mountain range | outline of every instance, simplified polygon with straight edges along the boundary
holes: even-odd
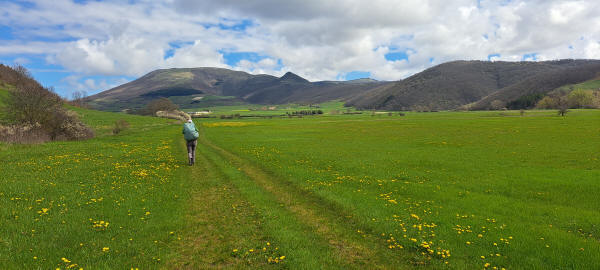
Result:
[[[141,107],[152,100],[161,97],[169,98],[181,107],[197,107],[203,99],[208,100],[227,100],[231,102],[243,102],[259,104],[308,103],[319,103],[334,100],[346,100],[361,93],[389,83],[368,79],[361,79],[349,81],[327,81],[311,82],[291,72],[287,73],[280,77],[262,74],[256,75],[221,68],[204,67],[200,68],[177,68],[156,70],[145,75],[136,80],[86,98],[87,102],[94,108],[102,110],[112,110],[133,109]]]
[[[279,77],[268,75],[254,75],[243,72],[219,68],[178,68],[157,70],[149,73],[136,80],[86,98],[86,100],[92,107],[103,110],[116,110],[140,108],[154,98],[167,97],[183,108],[198,107],[203,101],[210,100],[259,104],[314,103],[336,100],[345,101],[346,105],[364,109],[403,110],[413,110],[417,108],[425,108],[432,110],[470,109],[477,110],[489,109],[492,102],[498,100],[506,104],[527,96],[536,95],[541,96],[559,87],[598,78],[600,74],[600,60],[558,60],[557,61],[523,62],[455,61],[435,66],[402,80],[391,82],[378,81],[370,79],[361,79],[350,81],[327,81],[311,82],[291,72]]]

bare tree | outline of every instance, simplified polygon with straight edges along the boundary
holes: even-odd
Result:
[[[558,110],[558,114],[562,116],[564,116],[567,114],[569,106],[569,101],[567,97],[563,96],[562,97],[558,97],[556,100],[556,102]]]
[[[72,93],[72,98],[70,102],[72,105],[84,108],[87,107],[84,100],[87,96],[87,92],[85,91],[76,91]]]

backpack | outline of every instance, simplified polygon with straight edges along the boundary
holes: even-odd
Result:
[[[198,139],[199,135],[199,134],[194,124],[192,123],[185,123],[183,129],[184,139],[188,141],[192,141]]]

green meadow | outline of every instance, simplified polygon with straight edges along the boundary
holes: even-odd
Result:
[[[343,102],[333,101],[319,104],[308,105],[292,104],[270,105],[244,104],[239,105],[217,106],[208,106],[189,109],[183,109],[187,112],[204,111],[209,111],[211,112],[210,116],[219,118],[222,115],[233,115],[237,114],[241,116],[277,116],[286,115],[286,113],[292,113],[297,111],[320,110],[325,114],[335,113],[340,114],[344,112],[355,112],[354,108],[344,107]]]
[[[334,103],[321,107],[325,114],[299,118],[201,119],[195,121],[200,133],[195,166],[188,166],[180,123],[163,119],[77,109],[82,119],[96,130],[97,137],[91,140],[27,145],[0,144],[0,269],[204,269],[208,268],[251,269],[592,269],[600,269],[600,182],[600,110],[573,110],[562,118],[553,111],[528,111],[521,117],[518,111],[457,112],[373,114],[369,112],[359,115],[328,114],[335,110],[346,110]],[[213,108],[214,113],[230,114],[249,109],[243,105]],[[132,126],[117,135],[111,134],[115,120],[124,119]]]

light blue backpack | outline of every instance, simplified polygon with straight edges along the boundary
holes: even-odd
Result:
[[[192,141],[198,139],[199,135],[198,131],[195,126],[194,123],[185,123],[183,129],[184,139],[188,141]]]

